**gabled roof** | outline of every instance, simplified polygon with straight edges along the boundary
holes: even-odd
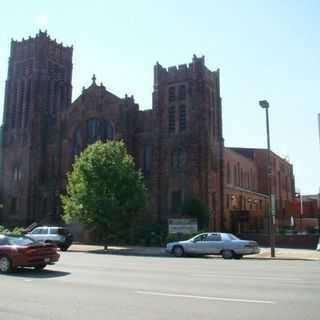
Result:
[[[96,84],[96,79],[95,75],[93,75],[92,80],[92,84],[87,88],[83,87],[81,95],[76,99],[73,101],[72,105],[79,103],[81,101],[83,97],[92,97],[93,99],[97,97],[110,100],[112,102],[121,102],[122,99],[114,94],[106,90],[105,86],[102,83],[99,85]]]

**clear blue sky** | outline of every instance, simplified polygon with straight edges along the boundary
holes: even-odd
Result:
[[[151,107],[153,66],[158,60],[164,67],[190,62],[193,54],[206,55],[206,63],[209,69],[221,69],[221,93],[223,100],[224,137],[227,146],[266,147],[265,114],[258,106],[258,100],[265,99],[270,101],[271,142],[272,150],[284,157],[288,157],[294,166],[296,185],[304,194],[317,192],[320,185],[320,152],[317,122],[317,115],[320,111],[320,0],[246,1],[164,1],[113,1],[58,1],[12,1],[1,2],[0,23],[0,115],[2,117],[4,85],[6,79],[10,40],[12,38],[19,40],[23,37],[34,36],[40,28],[47,29],[52,38],[69,45],[74,45],[73,100],[80,94],[82,86],[89,86],[93,72],[108,90],[118,95],[133,94],[142,109]]]

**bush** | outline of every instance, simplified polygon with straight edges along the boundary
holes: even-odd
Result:
[[[5,227],[1,225],[0,226],[0,234],[4,234],[11,235],[20,236],[25,234],[26,232],[26,230],[24,228],[16,227],[10,230]]]
[[[186,200],[182,205],[180,210],[182,215],[197,219],[199,228],[206,228],[208,224],[209,214],[209,210],[207,204],[203,201],[202,200],[192,196],[191,196],[186,199]]]

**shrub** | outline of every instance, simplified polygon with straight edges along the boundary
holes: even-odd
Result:
[[[25,232],[26,232],[24,228],[16,227],[12,229],[9,229],[1,225],[0,226],[0,234],[4,234],[20,236],[25,234]]]
[[[209,210],[207,204],[203,201],[193,196],[189,196],[186,200],[182,205],[180,211],[181,209],[181,214],[193,218],[197,219],[199,228],[206,228],[208,224],[209,214]]]

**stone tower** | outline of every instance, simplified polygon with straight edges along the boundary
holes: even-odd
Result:
[[[187,197],[194,196],[205,202],[209,206],[210,214],[208,223],[211,230],[223,230],[223,153],[224,143],[222,131],[222,116],[220,92],[219,70],[211,72],[205,65],[204,57],[199,58],[195,56],[189,65],[181,65],[166,69],[157,63],[154,68],[153,116],[154,150],[153,158],[154,174],[152,178],[153,204],[162,223],[166,223],[166,218],[179,216],[178,209]]]
[[[61,113],[69,107],[71,103],[72,88],[71,84],[72,70],[72,47],[65,47],[49,37],[46,32],[39,32],[35,37],[11,42],[11,49],[5,95],[3,123],[2,152],[2,169],[0,181],[0,189],[3,201],[2,218],[3,223],[9,222],[13,224],[27,224],[35,221],[40,222],[40,217],[45,217],[49,220],[54,220],[58,217],[57,190],[57,181],[59,174],[59,123]]]

